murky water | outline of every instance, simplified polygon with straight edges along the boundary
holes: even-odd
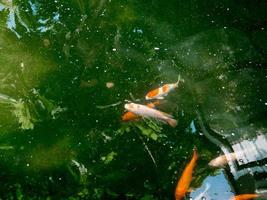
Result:
[[[173,199],[177,181],[191,157],[195,145],[199,155],[188,194],[184,199],[229,200],[234,194],[256,193],[265,194],[267,189],[267,134],[266,118],[267,110],[267,57],[267,31],[266,14],[267,5],[266,1],[183,1],[115,1],[111,0],[31,1],[0,0],[0,7],[0,178],[1,182],[0,199],[140,199],[144,200]],[[142,104],[146,104],[145,96],[147,92],[164,84],[177,82],[179,74],[184,81],[159,104],[156,108],[174,116],[178,121],[178,125],[173,128],[161,122],[149,119],[126,122],[121,121],[126,101],[131,101]],[[208,165],[211,160],[223,154],[227,155],[225,165],[213,168]]]

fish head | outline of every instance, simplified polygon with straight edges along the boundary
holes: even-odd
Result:
[[[145,97],[146,100],[151,100],[152,98],[147,95]]]
[[[124,105],[124,107],[125,109],[130,111],[135,108],[135,104],[133,103],[128,103]]]
[[[216,159],[212,159],[214,160],[212,160],[207,164],[211,167],[218,167],[218,163]]]
[[[227,165],[227,161],[225,157],[226,156],[220,156],[210,161],[208,164],[210,167],[224,167],[225,165],[226,163]]]

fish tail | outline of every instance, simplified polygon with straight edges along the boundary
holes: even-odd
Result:
[[[197,149],[195,145],[193,151],[193,157],[196,161],[197,160],[199,156],[198,155]]]
[[[175,84],[176,87],[178,87],[180,80],[180,73],[178,76],[178,79],[176,83]]]
[[[176,127],[177,125],[177,120],[176,120],[172,118],[167,118],[166,120],[169,125],[173,127]]]
[[[258,193],[256,197],[263,198],[267,198],[267,194],[265,193]]]

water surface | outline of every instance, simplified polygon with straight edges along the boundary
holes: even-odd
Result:
[[[35,0],[27,1],[1,0],[0,5],[0,160],[1,199],[140,199],[144,200],[173,199],[175,186],[185,166],[191,158],[193,147],[197,147],[200,156],[191,186],[195,190],[184,199],[196,199],[206,189],[202,199],[229,199],[233,194],[263,192],[266,188],[266,139],[267,87],[266,80],[267,30],[266,15],[267,3],[263,1],[194,1],[124,1],[100,0],[43,1]],[[146,103],[144,97],[147,92],[163,84],[176,82],[179,74],[185,81],[161,103],[159,109],[171,114],[178,120],[178,127],[172,128],[160,122],[148,119],[126,123],[121,121],[125,100]],[[224,170],[210,168],[207,162],[221,154],[248,148],[254,150],[249,153],[239,156],[237,161],[229,163]]]

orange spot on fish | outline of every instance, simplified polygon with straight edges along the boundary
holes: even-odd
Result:
[[[149,92],[146,96],[150,98],[154,97],[159,94],[159,88],[155,89]]]
[[[155,101],[150,103],[149,103],[145,106],[151,107],[149,108],[153,108],[161,103],[159,102],[161,101]]]
[[[162,87],[162,91],[165,93],[169,90],[169,86],[167,84]]]
[[[122,116],[122,120],[124,121],[128,121],[135,120],[141,117],[131,112],[127,112]]]

